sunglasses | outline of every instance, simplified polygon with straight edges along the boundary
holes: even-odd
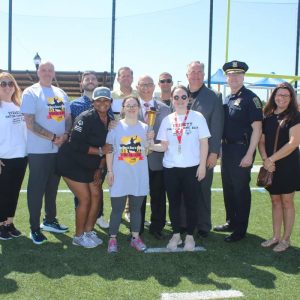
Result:
[[[185,95],[180,96],[176,95],[172,98],[177,101],[180,99],[185,100],[189,99],[188,98],[188,97],[189,96]]]
[[[13,87],[14,87],[14,83],[11,81],[1,81],[0,86],[3,88],[8,87],[6,86]]]
[[[172,79],[163,79],[158,81],[163,84],[164,83],[172,83]]]

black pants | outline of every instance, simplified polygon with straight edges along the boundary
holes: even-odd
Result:
[[[162,231],[165,225],[166,221],[166,193],[164,181],[164,170],[158,171],[154,171],[149,169],[149,174],[150,194],[151,216],[151,220],[150,231],[158,232]],[[142,220],[140,233],[144,232],[144,226],[146,207],[146,203],[147,197],[145,197],[141,208]]]
[[[223,188],[224,201],[226,212],[226,220],[233,227],[234,233],[240,236],[244,236],[247,230],[251,204],[251,193],[250,189],[251,171],[251,167],[245,168],[240,167],[239,165],[247,150],[247,146],[238,144],[222,144],[222,161],[221,172]]]
[[[181,214],[180,211],[182,195],[184,199],[184,204],[186,212],[187,228],[187,234],[192,235],[194,232],[197,222],[197,212],[198,190],[198,182],[196,177],[196,173],[198,166],[183,168],[164,168],[164,175],[166,188],[169,201],[169,213],[172,225],[173,233],[179,233],[181,224],[180,219]]]
[[[0,183],[0,222],[6,221],[8,217],[14,217],[18,201],[19,194],[26,169],[27,163],[27,157],[22,158],[2,159],[1,160],[5,166],[1,166]]]

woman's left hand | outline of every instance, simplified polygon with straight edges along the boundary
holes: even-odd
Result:
[[[199,165],[197,169],[196,176],[198,181],[200,181],[204,178],[206,174],[206,170],[205,166],[203,166]]]

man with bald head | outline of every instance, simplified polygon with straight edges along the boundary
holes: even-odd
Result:
[[[188,65],[187,74],[187,78],[189,83],[188,87],[191,97],[190,109],[197,111],[203,114],[208,125],[211,136],[209,139],[209,151],[207,161],[206,177],[199,183],[198,222],[198,234],[202,237],[207,237],[212,226],[211,223],[211,188],[213,177],[213,170],[217,162],[218,155],[221,147],[221,141],[223,129],[224,117],[221,94],[218,94],[204,85],[204,64],[199,61],[193,61]]]
[[[27,196],[31,231],[30,236],[34,244],[41,244],[47,241],[47,238],[41,233],[40,228],[46,231],[58,233],[64,233],[69,229],[63,225],[59,224],[56,218],[56,198],[60,177],[56,175],[55,171],[56,157],[58,149],[68,138],[72,123],[67,95],[64,91],[52,85],[52,81],[55,76],[54,65],[50,62],[42,62],[39,66],[37,73],[39,78],[39,82],[25,89],[22,96],[22,101],[21,110],[24,115],[28,133],[27,145],[29,169],[30,170],[27,189]],[[45,197],[45,217],[40,227],[40,219],[43,197]]]
[[[148,231],[157,239],[163,239],[164,237],[162,231],[165,225],[166,217],[166,193],[164,183],[162,160],[163,158],[163,153],[153,152],[148,155],[149,178],[150,190],[151,216],[151,223]],[[144,75],[139,78],[137,88],[141,105],[139,117],[140,121],[146,122],[147,118],[147,110],[156,110],[156,118],[154,126],[155,138],[155,142],[157,142],[156,137],[161,123],[164,117],[171,113],[170,108],[165,104],[159,101],[153,99],[153,95],[155,88],[153,79],[148,75]],[[142,224],[141,233],[143,230],[145,216],[146,196],[142,208]]]

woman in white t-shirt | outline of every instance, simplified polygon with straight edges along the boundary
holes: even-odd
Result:
[[[0,240],[7,240],[13,237],[19,237],[22,233],[13,225],[13,219],[16,210],[19,194],[26,169],[27,164],[26,143],[26,127],[23,115],[20,111],[20,107],[21,91],[12,75],[3,71],[0,75],[0,162]]]
[[[206,171],[206,162],[208,151],[208,140],[210,133],[205,119],[201,113],[192,110],[188,110],[189,92],[185,86],[180,85],[173,89],[171,95],[171,100],[175,111],[163,119],[157,137],[162,143],[150,146],[151,150],[165,152],[163,160],[165,182],[169,203],[169,213],[173,231],[173,235],[167,246],[168,250],[175,251],[178,245],[182,244],[180,233],[180,208],[182,196],[183,195],[187,218],[187,233],[184,248],[185,251],[193,251],[195,247],[195,243],[193,235],[197,222],[197,186],[201,180],[205,177]]]

